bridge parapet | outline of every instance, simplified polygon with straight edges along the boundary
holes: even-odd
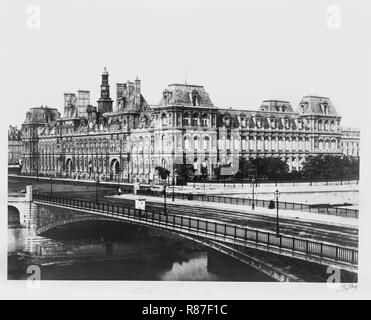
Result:
[[[338,266],[339,268],[353,272],[357,272],[358,256],[358,250],[355,248],[339,246],[331,243],[320,242],[299,237],[295,237],[284,235],[277,235],[274,233],[257,229],[240,226],[209,219],[170,214],[164,214],[160,212],[138,210],[131,208],[108,204],[76,199],[53,197],[42,195],[34,195],[34,203],[41,204],[57,207],[71,208],[82,213],[87,213],[112,218],[126,222],[145,225],[165,230],[182,235],[192,236],[234,245],[242,247],[247,247],[304,260],[313,262],[324,265]],[[41,225],[39,226],[39,230],[44,230]]]

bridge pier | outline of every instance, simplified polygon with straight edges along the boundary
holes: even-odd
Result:
[[[26,251],[31,254],[41,255],[41,246],[39,245],[45,238],[37,235],[37,205],[33,201],[32,189],[32,185],[26,186],[25,209],[25,227],[27,228]]]

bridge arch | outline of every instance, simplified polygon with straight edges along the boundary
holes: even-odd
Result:
[[[44,235],[49,232],[58,228],[58,227],[70,225],[81,222],[94,221],[110,221],[125,224],[133,225],[158,230],[165,233],[197,243],[211,249],[215,250],[220,253],[233,258],[269,276],[273,279],[280,281],[302,281],[299,278],[275,267],[268,264],[263,260],[259,259],[255,256],[245,253],[240,252],[231,246],[219,243],[216,241],[210,240],[184,233],[180,233],[174,230],[165,229],[154,225],[143,225],[141,222],[124,220],[110,217],[93,214],[89,215],[81,215],[71,216],[64,219],[51,222],[37,228],[37,234],[40,236]]]
[[[8,205],[8,225],[19,225],[21,221],[20,212],[18,208],[12,205]]]

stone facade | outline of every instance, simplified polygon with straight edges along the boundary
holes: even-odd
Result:
[[[21,164],[22,154],[22,140],[21,131],[17,127],[13,126],[10,125],[8,131],[8,165],[19,165]]]
[[[357,129],[347,128],[342,130],[341,145],[343,155],[348,156],[355,157],[359,157],[360,145],[360,131]]]
[[[102,73],[101,96],[97,103],[97,107],[90,105],[89,91],[83,91],[84,103],[83,107],[75,95],[65,96],[64,112],[61,117],[57,109],[45,107],[30,109],[22,126],[24,151],[23,158],[24,165],[22,169],[24,174],[32,174],[66,176],[81,179],[118,179],[131,182],[135,181],[148,182],[156,178],[155,166],[166,166],[172,173],[173,163],[191,163],[200,175],[201,166],[206,166],[210,174],[214,173],[213,169],[223,164],[230,165],[233,173],[237,172],[240,157],[252,157],[277,156],[286,160],[290,168],[300,170],[304,160],[308,155],[325,154],[341,155],[342,151],[341,143],[342,131],[340,125],[341,118],[328,97],[304,96],[296,110],[287,101],[269,100],[264,101],[258,110],[240,110],[216,107],[203,86],[184,84],[171,84],[162,93],[162,97],[157,105],[149,105],[141,94],[141,81],[137,79],[132,82],[116,83],[116,99],[115,104],[110,96],[108,71]]]

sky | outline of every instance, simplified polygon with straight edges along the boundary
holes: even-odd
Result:
[[[359,127],[359,112],[362,104],[364,49],[364,34],[362,26],[362,7],[359,1],[274,1],[206,0],[202,1],[162,0],[112,0],[98,1],[94,0],[30,1],[8,1],[7,59],[8,123],[19,126],[25,119],[25,112],[31,107],[41,106],[56,107],[63,113],[63,93],[83,89],[91,91],[91,103],[95,105],[98,98],[102,70],[106,67],[110,75],[111,97],[115,99],[115,83],[139,78],[142,82],[142,93],[149,104],[157,104],[165,87],[172,83],[184,83],[204,85],[216,107],[257,110],[263,100],[270,99],[290,100],[295,110],[302,97],[309,94],[329,97],[342,117],[343,126]],[[29,11],[32,4],[40,9],[39,29],[30,15],[36,11]]]

